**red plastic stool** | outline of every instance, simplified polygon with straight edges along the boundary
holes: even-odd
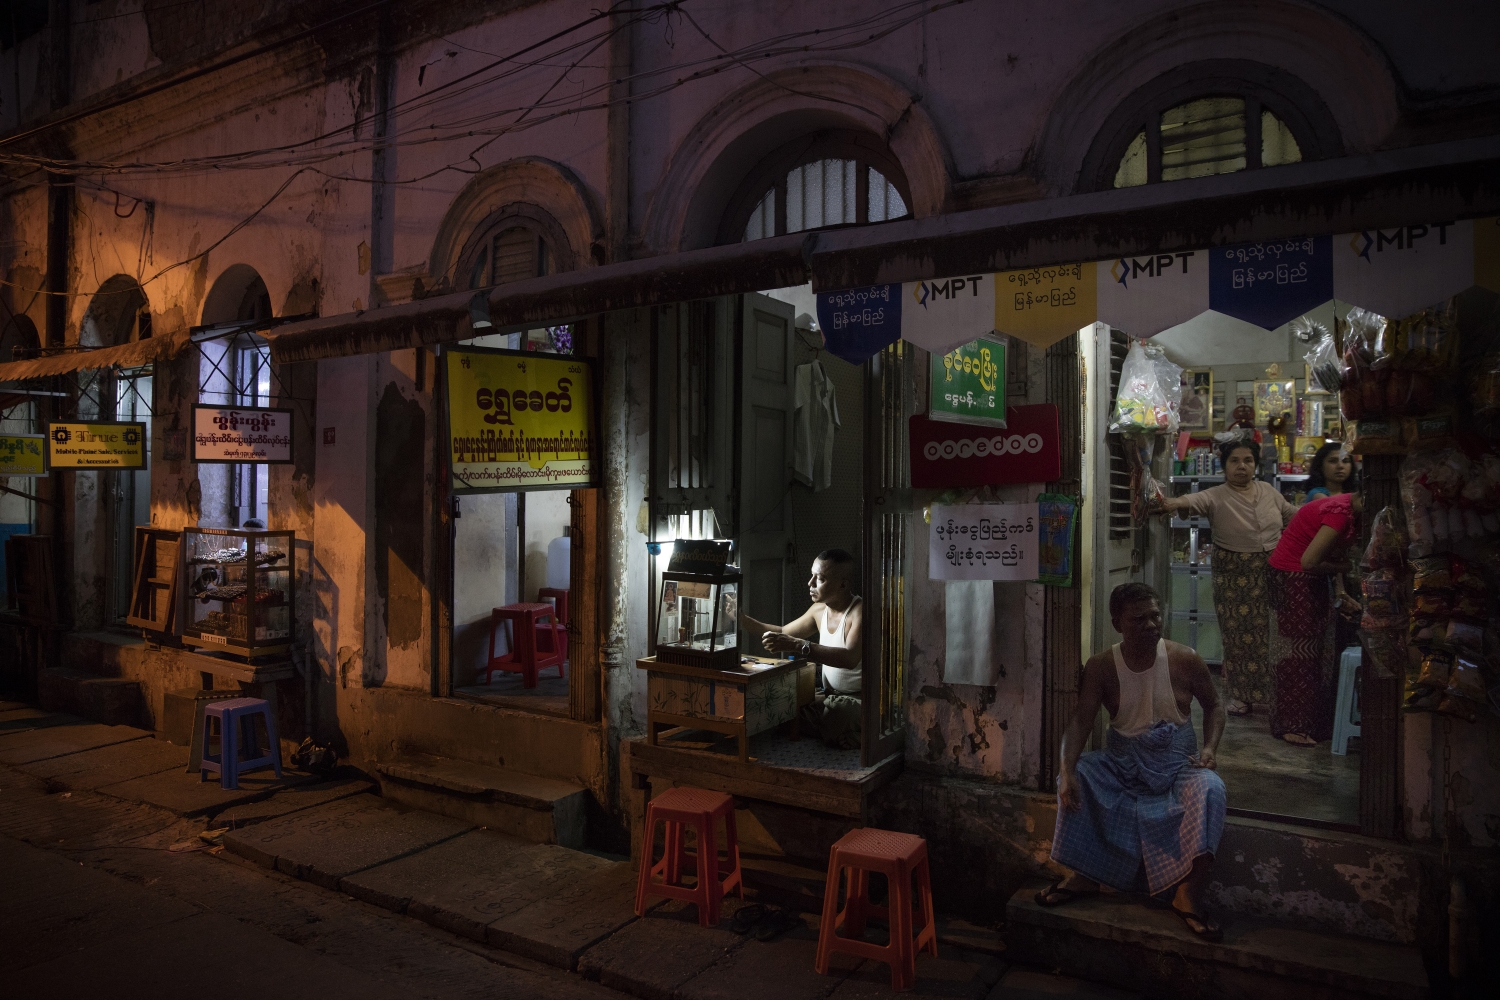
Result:
[[[568,656],[569,590],[560,588],[538,588],[538,599],[539,603],[546,603],[548,598],[553,598],[556,611],[553,621],[549,624],[539,624],[536,629],[538,650],[544,655],[555,652],[565,660]]]
[[[558,666],[559,676],[563,675],[563,654],[555,648],[540,651],[537,642],[537,630],[552,627],[540,624],[544,618],[556,624],[558,614],[552,605],[544,603],[518,603],[492,609],[492,619],[489,660],[484,671],[484,684],[490,683],[494,671],[520,672],[523,676],[523,687],[528,689],[537,687],[538,671],[549,666]],[[511,652],[499,655],[495,652],[497,632],[507,620],[511,623]]]
[[[831,847],[815,968],[819,974],[827,974],[832,953],[841,952],[889,964],[893,991],[905,991],[915,987],[915,954],[924,949],[937,956],[934,910],[925,839],[910,834],[866,828],[851,831]],[[881,946],[862,940],[867,917],[887,918],[890,929],[889,943]],[[870,872],[884,873],[889,885],[888,906],[882,907],[869,903],[868,884]],[[844,911],[837,910],[840,876],[845,868],[850,869]],[[913,936],[913,878],[921,910],[922,928]],[[841,925],[848,936],[836,934]]]
[[[726,794],[692,787],[671,788],[648,802],[635,907],[636,916],[644,916],[647,899],[652,895],[685,900],[697,904],[701,926],[710,927],[718,925],[722,899],[733,889],[738,889],[741,900],[744,893],[732,797]],[[689,888],[680,882],[686,858],[684,830],[689,825],[697,834],[696,885]],[[665,823],[665,848],[662,860],[651,864],[657,822]],[[718,860],[716,825],[722,816],[726,836],[727,862]],[[662,878],[661,884],[652,881],[657,875]]]

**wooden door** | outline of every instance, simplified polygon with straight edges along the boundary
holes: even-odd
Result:
[[[789,500],[793,431],[794,389],[793,344],[795,314],[792,305],[758,294],[744,295],[741,313],[740,455],[737,489],[739,558],[743,576],[742,599],[746,612],[763,621],[785,623],[791,610],[785,585],[787,564],[793,541]],[[747,636],[744,645],[753,656],[765,653],[757,637]]]

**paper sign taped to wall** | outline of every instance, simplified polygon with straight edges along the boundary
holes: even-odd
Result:
[[[1024,504],[980,504],[934,505],[930,511],[929,578],[935,580],[986,580],[1020,582],[1035,580],[1038,574],[1039,512],[1037,503]]]

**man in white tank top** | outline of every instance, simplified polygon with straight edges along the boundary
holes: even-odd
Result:
[[[1217,748],[1225,726],[1225,712],[1205,663],[1192,648],[1163,639],[1160,599],[1148,585],[1132,583],[1116,587],[1110,598],[1111,619],[1123,642],[1091,658],[1084,668],[1076,710],[1063,736],[1052,859],[1074,872],[1037,895],[1039,905],[1053,906],[1098,892],[1101,882],[1121,892],[1142,891],[1165,898],[1192,933],[1207,940],[1218,941],[1223,933],[1202,907],[1225,816],[1225,785],[1215,772]],[[1109,711],[1111,721],[1107,749],[1081,753],[1101,706]],[[1204,720],[1204,745],[1199,751],[1190,716],[1192,699],[1200,701]]]
[[[742,626],[753,634],[760,633],[763,647],[773,653],[792,653],[822,665],[826,697],[805,707],[800,717],[803,732],[832,746],[857,750],[861,742],[863,716],[861,699],[862,601],[852,590],[853,556],[839,548],[822,551],[814,561],[808,586],[811,607],[795,621],[781,626],[761,622],[741,611]]]

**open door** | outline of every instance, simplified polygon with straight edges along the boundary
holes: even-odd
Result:
[[[786,588],[787,562],[793,545],[789,498],[793,436],[794,382],[793,345],[795,313],[790,304],[758,294],[746,294],[741,309],[742,378],[740,396],[740,460],[737,490],[739,556],[743,576],[742,599],[748,613],[764,621],[786,622],[790,610]],[[746,636],[747,653],[766,655],[757,637]]]

